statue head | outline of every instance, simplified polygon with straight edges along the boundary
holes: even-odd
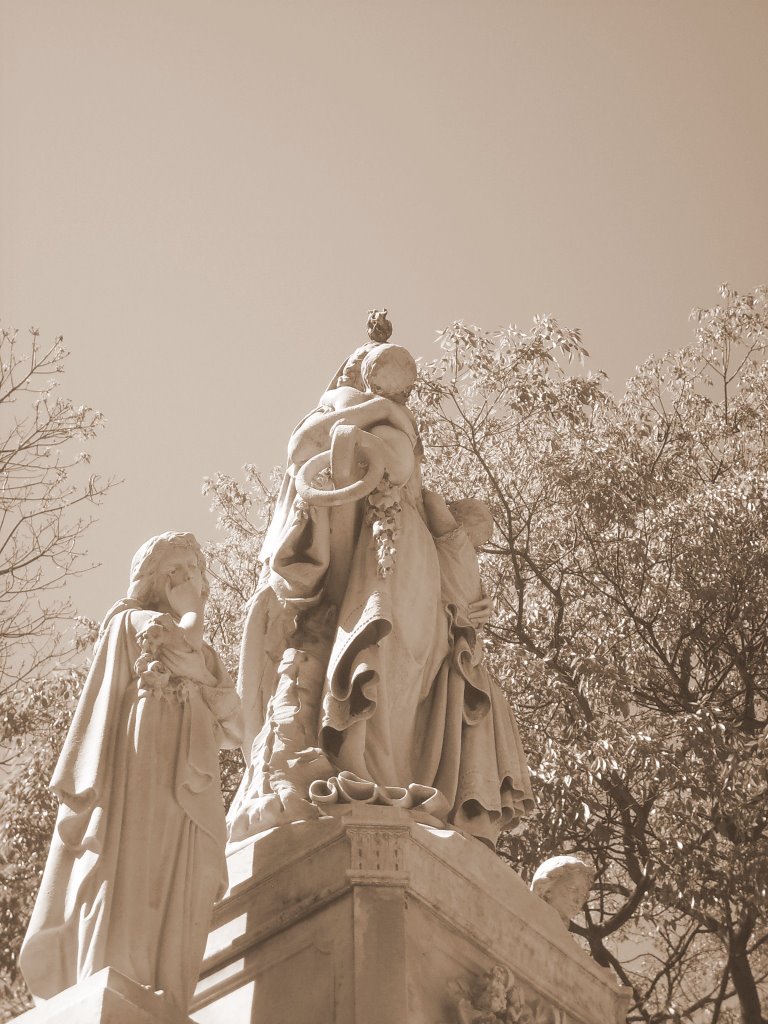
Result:
[[[484,502],[478,499],[467,498],[448,503],[448,507],[458,524],[465,529],[474,548],[479,548],[488,543],[493,533],[494,523],[490,510]]]
[[[155,609],[165,600],[165,589],[168,579],[167,567],[173,556],[189,552],[193,555],[202,578],[202,597],[205,602],[209,593],[205,559],[199,544],[192,533],[167,532],[149,539],[136,553],[132,561],[130,582],[127,595],[128,599],[135,601],[144,608]]]
[[[508,969],[504,965],[498,964],[493,966],[477,978],[474,987],[474,993],[473,1005],[475,1009],[491,1011],[497,1013],[504,1011],[507,1004],[507,992],[513,979]]]
[[[537,868],[531,884],[531,890],[552,906],[557,911],[567,928],[571,919],[579,913],[588,897],[595,873],[594,868],[576,857],[568,855],[561,855],[548,859]]]
[[[369,342],[354,351],[346,360],[339,369],[337,373],[330,383],[328,390],[339,387],[348,386],[363,391],[365,387],[362,379],[361,368],[365,357],[382,343],[378,342]]]
[[[361,376],[364,387],[367,391],[393,400],[404,405],[417,378],[417,369],[415,361],[407,349],[395,344],[381,344],[367,353],[361,365]]]

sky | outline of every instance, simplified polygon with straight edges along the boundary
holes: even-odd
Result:
[[[166,530],[191,530],[203,541],[216,539],[215,519],[201,493],[202,477],[253,463],[266,471],[283,461],[291,427],[312,408],[338,363],[364,339],[367,310],[388,307],[398,341],[423,359],[433,357],[436,332],[458,318],[490,329],[546,312],[582,331],[592,369],[605,369],[616,391],[639,361],[690,340],[690,307],[713,305],[722,280],[744,291],[768,280],[768,135],[766,128],[768,6],[765,1],[639,0],[260,0],[0,0],[0,317],[5,326],[38,327],[44,340],[63,333],[70,354],[62,393],[104,412],[107,426],[93,450],[92,470],[124,480],[107,498],[86,543],[96,568],[72,588],[81,613],[96,618],[124,592],[132,554],[148,537]]]

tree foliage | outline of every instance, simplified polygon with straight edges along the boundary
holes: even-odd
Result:
[[[240,644],[247,603],[256,590],[261,569],[259,557],[265,531],[272,514],[279,487],[279,475],[277,470],[266,481],[254,466],[244,466],[245,482],[241,483],[228,475],[219,473],[204,480],[202,492],[211,498],[211,508],[217,515],[217,526],[223,536],[219,541],[204,546],[211,591],[206,611],[206,638],[220,655],[233,678],[237,676]],[[245,763],[239,750],[220,751],[222,791],[228,808],[242,776]]]
[[[48,786],[86,674],[83,664],[60,671],[51,671],[44,680],[29,682],[15,694],[13,727],[17,737],[23,737],[23,746],[4,778],[0,792],[0,952],[0,1019],[14,1016],[29,1008],[31,1001],[25,985],[17,970],[16,961],[32,910],[48,852],[57,811],[57,803]]]
[[[506,851],[528,872],[545,857],[559,851],[582,852],[598,869],[598,887],[578,931],[599,963],[613,968],[634,993],[633,1021],[691,1020],[703,1010],[723,1021],[737,1002],[744,1022],[759,1021],[766,974],[768,839],[766,626],[768,622],[768,392],[768,309],[765,290],[742,296],[724,286],[720,306],[697,312],[695,343],[641,365],[620,399],[607,392],[602,375],[570,373],[567,362],[586,355],[577,333],[564,330],[551,318],[538,319],[528,334],[512,328],[491,335],[458,322],[442,336],[443,357],[426,367],[418,395],[427,480],[434,489],[449,487],[489,501],[498,530],[483,559],[484,577],[498,609],[489,629],[489,655],[521,720],[538,790],[539,815],[522,840],[510,842]]]
[[[61,337],[44,347],[34,329],[26,343],[13,331],[0,332],[0,930],[0,1004],[5,1015],[21,1012],[30,1001],[16,968],[16,958],[41,876],[56,812],[47,786],[84,677],[82,656],[86,640],[77,643],[67,631],[75,615],[66,593],[66,580],[88,568],[81,545],[96,506],[113,482],[101,481],[86,470],[91,457],[83,449],[103,425],[101,413],[56,395],[67,356]]]
[[[65,592],[66,579],[83,570],[82,538],[91,522],[93,509],[112,483],[81,471],[91,456],[79,446],[93,439],[104,421],[100,413],[86,406],[79,406],[56,394],[67,354],[60,337],[47,347],[39,343],[39,331],[32,329],[28,346],[20,345],[16,331],[2,330],[0,337],[0,597],[0,695],[7,694],[21,684],[34,679],[64,655],[62,627],[71,621],[72,609]]]

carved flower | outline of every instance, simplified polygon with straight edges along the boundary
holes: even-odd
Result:
[[[399,517],[402,510],[400,502],[400,489],[392,485],[386,473],[379,485],[367,498],[366,521],[370,524],[376,549],[378,575],[385,577],[393,571],[397,554],[395,541],[399,534]]]
[[[157,660],[150,660],[147,654],[142,654],[134,665],[139,677],[139,694],[145,696],[153,696],[167,699],[166,689],[170,677],[168,671],[163,663]]]
[[[134,670],[138,677],[140,676],[148,670],[153,659],[150,653],[142,653],[136,661],[134,665]]]
[[[156,648],[161,643],[164,627],[156,620],[149,623],[137,636],[137,638],[143,647]]]
[[[334,485],[330,467],[326,467],[315,475],[311,482],[314,487],[325,490],[332,489]]]
[[[390,510],[400,512],[399,498],[399,494],[393,493],[394,489],[390,490],[391,485],[386,489],[375,489],[368,498],[369,505],[383,511]]]
[[[188,702],[191,692],[195,688],[195,684],[190,680],[183,678],[175,678],[173,681],[172,693],[178,702],[182,704]]]
[[[308,503],[298,496],[294,499],[293,508],[293,519],[294,525],[296,525],[303,521],[306,521],[309,517],[310,507]]]
[[[394,542],[399,535],[399,516],[402,509],[399,502],[400,492],[399,487],[392,486],[386,473],[381,482],[368,497],[368,507],[366,511],[366,521],[370,524],[376,550],[377,571],[381,577],[386,577],[392,572],[397,555],[397,550]]]

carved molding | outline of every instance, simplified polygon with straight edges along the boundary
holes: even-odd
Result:
[[[410,831],[409,825],[382,828],[381,826],[367,826],[361,825],[347,826],[347,833],[350,843],[350,867],[346,874],[351,884],[388,885],[406,886],[409,879],[406,869],[406,845]]]

